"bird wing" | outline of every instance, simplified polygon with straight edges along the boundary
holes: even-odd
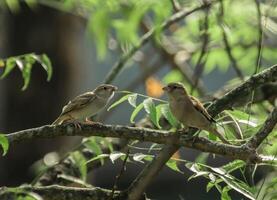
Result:
[[[210,115],[199,100],[196,98],[192,96],[190,96],[190,98],[193,104],[194,108],[198,111],[211,122],[216,122]]]
[[[96,95],[92,92],[89,92],[82,94],[76,97],[71,101],[69,101],[67,105],[63,107],[61,115],[65,114],[73,110],[77,110],[82,108],[86,106],[89,103],[93,101],[96,97]]]

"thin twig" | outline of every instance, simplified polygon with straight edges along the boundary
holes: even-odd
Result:
[[[258,26],[258,34],[259,32],[257,47],[258,52],[257,53],[256,65],[254,73],[255,74],[259,71],[261,63],[262,52],[263,38],[263,33],[262,22],[262,18],[260,4],[259,0],[255,0],[256,9],[257,9]]]
[[[222,0],[220,0],[220,11],[218,17],[218,22],[221,29],[223,40],[225,46],[226,52],[232,64],[231,66],[233,67],[238,77],[242,80],[244,80],[244,76],[240,69],[234,56],[232,52],[231,46],[229,42],[227,34],[224,28],[224,5]]]
[[[111,83],[125,65],[128,60],[133,56],[135,52],[139,49],[151,39],[155,34],[156,30],[163,30],[169,27],[173,24],[190,15],[195,12],[203,9],[210,6],[211,5],[217,1],[210,1],[209,3],[202,5],[199,6],[189,11],[186,10],[188,9],[184,9],[171,16],[171,17],[159,26],[156,27],[152,29],[142,36],[140,40],[137,45],[136,45],[129,51],[121,56],[119,60],[115,64],[112,68],[111,70],[106,77],[104,82],[107,83]]]
[[[172,6],[175,12],[177,12],[181,10],[181,7],[178,1],[176,0],[171,0]]]
[[[260,128],[258,132],[250,139],[246,145],[250,148],[257,149],[261,144],[268,136],[271,132],[275,126],[277,122],[277,108],[275,107],[268,117],[264,123],[264,126]]]
[[[204,69],[205,63],[203,60],[207,52],[207,49],[209,41],[209,8],[208,6],[205,10],[205,16],[203,25],[204,31],[202,36],[203,40],[200,55],[197,60],[193,76],[194,82],[191,88],[191,89],[190,93],[192,94],[194,90],[197,86],[200,78],[202,75]],[[204,4],[206,4],[206,1],[204,1]]]
[[[117,175],[112,189],[110,197],[110,200],[113,200],[114,199],[114,195],[116,189],[117,191],[118,183],[119,181],[122,176],[124,171],[126,170],[126,166],[128,158],[130,153],[130,149],[128,148],[122,164],[119,174]]]

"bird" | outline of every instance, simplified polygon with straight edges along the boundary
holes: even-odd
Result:
[[[198,99],[188,94],[183,84],[178,82],[173,82],[162,88],[167,94],[169,98],[169,107],[171,112],[176,119],[186,127],[191,127],[196,128],[201,130],[205,130],[215,135],[223,142],[227,144],[230,144],[216,129],[212,124],[216,122],[210,115]]]
[[[92,91],[84,93],[76,97],[71,101],[68,102],[63,108],[61,113],[57,119],[51,124],[54,125],[59,125],[69,121],[76,122],[81,122],[94,123],[88,119],[90,117],[96,114],[107,105],[114,95],[114,93],[118,88],[115,86],[108,84],[101,84],[96,88]]]

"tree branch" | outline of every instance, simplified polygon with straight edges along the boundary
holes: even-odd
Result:
[[[19,194],[25,195],[29,193],[30,194],[36,194],[42,197],[43,199],[48,200],[66,200],[70,199],[79,200],[99,200],[108,199],[109,196],[111,192],[110,190],[103,189],[95,187],[96,188],[86,188],[68,187],[56,185],[47,186],[39,187],[32,186],[26,185],[28,186],[22,186],[15,188],[1,187],[0,190],[0,199],[3,200],[7,200],[16,199],[16,196]],[[120,195],[122,194],[118,191],[115,191],[114,194],[114,200],[127,199],[124,197]]]
[[[133,183],[128,192],[131,200],[136,200],[140,198],[145,190],[151,182],[153,180],[147,178],[148,174],[152,178],[157,175],[160,170],[164,165],[179,148],[180,147],[172,145],[170,146],[165,146],[162,150],[157,157],[161,158],[162,161],[155,159],[145,167],[143,171],[139,175]],[[271,81],[276,80],[277,68],[276,66],[272,66],[272,67],[264,71],[254,78],[252,77],[247,81],[228,93],[220,99],[214,102],[208,109],[208,111],[215,115],[219,113],[224,109],[228,108],[230,102],[236,102],[239,98],[239,93],[243,93],[246,89],[246,94],[250,94],[252,90],[260,86],[258,82],[256,85],[251,86],[252,81],[266,81],[270,82]],[[241,155],[246,152],[250,152],[246,156],[249,162],[257,161],[256,151],[247,147],[246,145],[242,147],[238,147],[241,151],[239,154]],[[259,160],[264,160],[264,162],[269,162],[272,164],[275,158],[261,156]],[[192,140],[189,144],[195,144]],[[224,148],[223,148],[221,152],[224,152]],[[265,77],[268,77],[268,79],[265,80]],[[222,102],[223,100],[224,104],[221,104]],[[206,151],[203,148],[202,151]]]
[[[226,94],[221,98],[215,101],[209,108],[209,113],[214,116],[216,114],[221,112],[225,109],[231,109],[235,104],[236,106],[236,102],[247,95],[251,94],[252,90],[261,86],[265,84],[266,83],[273,82],[277,80],[277,65],[273,65],[259,73],[252,76],[250,78],[240,85]]]
[[[261,144],[267,137],[271,132],[275,126],[277,122],[277,108],[275,107],[268,117],[264,123],[264,127],[263,125],[256,134],[250,139],[246,145],[250,148],[257,149]]]
[[[139,199],[144,192],[148,186],[161,170],[162,168],[173,154],[180,148],[178,145],[165,145],[163,148],[150,164],[147,165],[132,183],[128,189],[128,200],[135,200]]]
[[[127,61],[133,56],[135,52],[139,49],[151,39],[154,35],[157,29],[158,30],[163,30],[167,28],[173,24],[177,22],[195,12],[203,9],[212,5],[212,3],[214,3],[217,1],[210,1],[193,9],[189,11],[186,10],[188,9],[184,9],[178,12],[173,15],[161,25],[156,27],[152,29],[142,36],[140,40],[137,45],[136,45],[129,51],[121,56],[119,60],[115,64],[112,68],[110,72],[108,74],[105,79],[105,83],[111,83],[121,70],[124,66]]]

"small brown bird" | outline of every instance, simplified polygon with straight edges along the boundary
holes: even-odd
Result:
[[[76,97],[71,101],[69,101],[67,105],[63,107],[62,112],[60,115],[52,124],[53,125],[61,124],[65,122],[72,121],[82,121],[91,122],[88,118],[98,113],[101,109],[105,107],[113,96],[115,91],[117,90],[117,87],[112,85],[107,84],[103,84],[99,86],[94,90],[90,92],[87,92]]]
[[[207,131],[212,133],[218,137],[222,141],[225,143],[230,144],[216,129],[216,128],[212,126],[212,123],[216,121],[212,118],[204,107],[199,100],[194,97],[189,95],[186,90],[182,83],[170,83],[162,89],[168,94],[169,98],[169,106],[172,113],[180,123],[187,127],[192,127]]]

